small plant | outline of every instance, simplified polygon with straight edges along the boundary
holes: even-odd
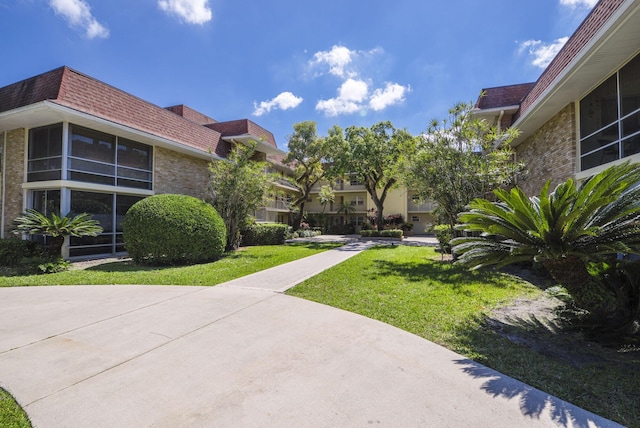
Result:
[[[62,272],[68,270],[72,263],[61,258],[52,261],[47,261],[38,265],[37,267],[40,273],[46,274]]]
[[[34,209],[28,209],[23,215],[15,219],[17,233],[36,234],[51,236],[51,241],[49,247],[49,254],[51,258],[61,257],[61,250],[64,243],[65,237],[70,236],[78,237],[87,236],[96,236],[104,231],[98,221],[93,219],[90,214],[84,213],[74,215],[69,213],[63,217],[53,212],[49,215],[45,215]]]
[[[400,227],[400,229],[406,232],[412,231],[414,226],[414,224],[412,223],[406,222],[408,223],[403,223]]]
[[[450,242],[453,238],[453,234],[449,225],[444,224],[440,224],[433,227],[433,230],[439,243],[440,252],[443,254],[451,254],[452,250],[452,247]]]

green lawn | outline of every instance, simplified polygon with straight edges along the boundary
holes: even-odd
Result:
[[[538,288],[513,276],[492,272],[469,272],[447,262],[440,261],[440,255],[430,248],[398,246],[375,248],[364,252],[306,281],[287,293],[350,311],[391,324],[449,348],[476,361],[591,411],[629,426],[640,426],[640,359],[637,352],[618,352],[589,344],[576,350],[572,342],[563,345],[564,333],[543,339],[543,346],[533,347],[514,343],[487,326],[486,315],[491,309],[506,305],[518,298],[534,298],[543,294]],[[524,320],[519,334],[531,333],[537,329],[535,323]],[[481,370],[469,366],[470,375],[481,375]],[[508,395],[514,391],[498,391]],[[589,349],[588,354],[581,353],[583,349]]]
[[[32,426],[26,414],[23,410],[10,394],[0,387],[0,427],[7,428],[29,428]]]
[[[54,274],[21,276],[0,276],[0,286],[71,285],[128,284],[173,285],[214,285],[275,266],[312,255],[341,245],[339,244],[300,243],[280,246],[264,246],[248,247],[227,255],[216,262],[188,266],[174,267],[140,266],[130,261],[120,261],[99,265],[83,270],[73,270]]]

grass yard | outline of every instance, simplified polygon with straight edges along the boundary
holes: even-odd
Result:
[[[14,286],[61,285],[136,284],[165,285],[214,285],[305,257],[340,246],[340,244],[320,243],[302,243],[277,246],[264,246],[248,247],[227,255],[220,260],[210,263],[186,266],[172,267],[144,266],[137,265],[130,261],[119,261],[99,265],[82,270],[72,270],[55,274],[18,276],[0,276],[0,287]]]
[[[521,345],[507,339],[505,332],[488,326],[486,318],[491,310],[511,303],[518,298],[534,299],[543,295],[542,291],[529,283],[511,275],[492,272],[469,272],[440,259],[440,255],[431,248],[402,246],[373,248],[364,252],[306,281],[287,293],[350,311],[390,324],[418,335],[558,397],[628,426],[640,427],[640,353],[601,348],[595,344],[583,344],[576,346],[564,333],[552,335],[526,315],[514,335],[524,337],[528,334],[549,334],[549,337],[539,337],[538,346]],[[520,391],[497,391],[496,393],[509,395]],[[470,375],[482,375],[479,371],[469,368]]]
[[[10,394],[0,387],[0,427],[7,428],[29,428],[32,426],[27,415]]]

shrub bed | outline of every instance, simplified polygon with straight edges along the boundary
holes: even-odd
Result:
[[[399,238],[403,238],[403,231],[400,229],[390,229],[388,230],[384,230],[380,231],[376,230],[360,230],[360,237],[378,237]]]
[[[34,241],[15,239],[0,239],[0,266],[11,267],[16,267],[20,266],[25,258],[39,257],[43,255],[42,247],[38,243]]]
[[[249,226],[241,231],[242,239],[241,245],[244,246],[267,245],[279,245],[284,243],[288,233],[289,226],[285,224],[271,223],[266,223],[262,224],[253,224]]]
[[[125,246],[129,254],[136,263],[157,264],[180,264],[197,263],[215,260],[223,254],[226,241],[226,231],[224,223],[217,211],[210,205],[194,197],[184,195],[164,194],[149,197],[134,204],[127,213],[123,225],[123,235]]]

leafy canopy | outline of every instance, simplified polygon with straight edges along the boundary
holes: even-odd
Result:
[[[363,184],[377,208],[377,222],[378,228],[383,228],[383,214],[384,202],[389,190],[399,185],[408,160],[412,158],[415,148],[415,138],[405,130],[396,129],[390,121],[376,123],[370,128],[353,126],[349,127],[343,132],[341,128],[335,126],[330,132],[328,137],[334,154],[334,173],[344,175],[349,174]]]
[[[407,172],[408,184],[421,199],[436,202],[440,221],[453,227],[456,223],[458,214],[463,211],[471,200],[488,196],[494,189],[511,185],[517,177],[523,174],[525,165],[514,161],[510,143],[519,133],[513,128],[503,131],[473,115],[473,105],[469,103],[459,103],[449,110],[449,117],[441,121],[433,120],[418,142],[417,151],[410,164]]]
[[[73,215],[72,213],[62,216],[54,212],[48,215],[45,215],[34,209],[28,209],[25,213],[15,219],[16,229],[19,233],[34,234],[40,234],[52,237],[49,247],[49,254],[53,257],[60,257],[65,237],[70,236],[78,237],[87,236],[96,236],[104,231],[98,221],[93,219],[90,214],[84,213]]]
[[[226,250],[233,250],[239,247],[241,239],[240,230],[249,225],[256,210],[260,209],[265,203],[273,178],[265,173],[266,163],[252,160],[255,150],[255,144],[248,146],[237,146],[230,154],[228,160],[214,161],[210,164],[210,177],[209,190],[212,203],[224,221],[226,230]]]
[[[309,198],[314,187],[318,183],[327,175],[327,164],[330,163],[330,149],[326,139],[318,136],[315,122],[311,121],[300,122],[294,125],[294,133],[289,137],[288,144],[289,151],[283,162],[294,169],[294,176],[291,182],[298,190],[298,195],[293,201],[292,205],[298,209],[298,214],[294,222],[294,229],[299,228],[301,222],[304,214],[304,207],[306,202]]]

